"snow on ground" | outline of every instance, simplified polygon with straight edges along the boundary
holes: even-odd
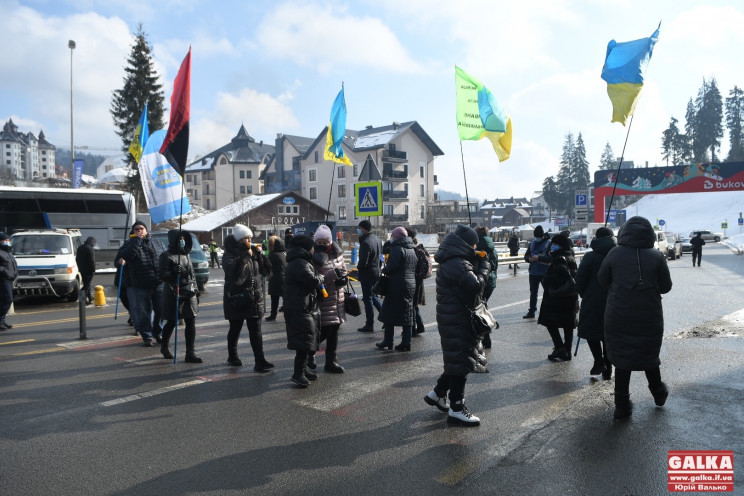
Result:
[[[686,238],[692,230],[702,229],[723,233],[725,237],[744,233],[744,229],[737,224],[740,214],[744,209],[744,191],[728,191],[721,192],[685,193],[658,195],[648,195],[643,197],[637,202],[625,207],[627,218],[637,215],[645,217],[653,224],[662,219],[666,222],[662,229],[668,232],[678,233]],[[728,222],[728,230],[721,229],[721,222]],[[740,240],[736,246],[740,248],[744,240]]]

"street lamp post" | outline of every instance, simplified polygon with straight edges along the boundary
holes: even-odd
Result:
[[[73,52],[76,47],[76,44],[74,40],[68,40],[68,46],[70,49],[70,111],[70,118],[71,146],[71,150],[72,164],[71,162],[73,179],[74,179],[74,145],[73,122]]]

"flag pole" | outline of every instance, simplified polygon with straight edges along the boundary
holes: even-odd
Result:
[[[334,185],[335,171],[336,167],[335,162],[331,161],[332,167],[332,178],[330,187],[329,192],[328,206],[325,219],[326,223],[328,222],[328,215],[330,211],[333,183]]]
[[[630,121],[628,127],[624,144],[618,166],[616,174],[613,188],[610,201],[606,211],[605,223],[604,226],[607,226],[610,213],[616,190],[620,172],[628,140],[630,129],[631,129],[634,116],[634,114],[631,114]]]
[[[463,172],[466,196],[466,206],[468,214],[469,222],[468,227],[472,227],[472,220],[469,205],[469,198],[467,182],[464,163],[464,157],[462,145],[462,141],[459,141],[460,145],[461,157]]]
[[[179,245],[178,250],[178,274],[176,280],[176,286],[175,290],[176,298],[175,321],[174,332],[174,344],[173,363],[176,364],[177,362],[178,322],[179,307],[180,303],[180,288],[181,266],[181,251]],[[180,241],[182,234],[183,199],[184,193],[183,177],[181,183],[180,207],[179,222],[179,229],[178,240]]]

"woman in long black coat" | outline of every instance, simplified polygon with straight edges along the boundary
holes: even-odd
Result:
[[[548,360],[571,360],[571,349],[573,338],[573,332],[577,325],[577,316],[579,308],[577,292],[567,294],[560,290],[571,283],[576,274],[577,266],[569,238],[561,233],[551,238],[551,261],[546,274],[542,281],[544,291],[537,324],[543,325],[547,328],[554,345],[553,351],[548,355]],[[565,339],[561,340],[559,328],[563,328]]]
[[[262,254],[260,246],[251,244],[252,232],[247,226],[237,224],[233,229],[233,234],[225,237],[222,265],[225,275],[225,282],[223,296],[223,308],[225,319],[229,321],[229,328],[227,336],[228,358],[227,362],[233,366],[241,366],[242,362],[238,355],[238,343],[244,321],[248,327],[250,343],[255,357],[254,371],[267,372],[275,366],[265,359],[261,327],[261,319],[263,315],[263,295],[260,285],[260,267]]]
[[[487,259],[479,257],[475,252],[475,246],[478,241],[478,234],[471,228],[460,224],[455,232],[447,235],[440,245],[435,257],[438,264],[436,275],[436,316],[443,356],[444,372],[438,379],[435,387],[424,398],[427,404],[434,406],[443,412],[448,412],[448,423],[456,425],[477,426],[480,422],[478,417],[472,415],[465,406],[464,393],[468,373],[488,373],[487,360],[482,344],[482,337],[473,333],[470,322],[470,309],[474,307],[479,300],[490,270],[490,264]],[[449,391],[449,404],[446,400]]]
[[[672,289],[672,283],[665,254],[654,248],[655,234],[649,220],[635,215],[621,227],[618,236],[618,246],[611,250],[605,258],[598,273],[598,282],[610,288],[604,318],[605,339],[609,358],[615,366],[615,418],[625,418],[632,414],[632,405],[629,398],[629,386],[631,371],[644,371],[648,381],[648,386],[658,406],[663,406],[668,395],[668,388],[661,380],[659,356],[663,338],[664,324],[661,294],[666,294]]]
[[[308,354],[318,350],[318,341],[321,323],[321,317],[319,305],[319,294],[325,279],[317,271],[312,263],[313,245],[313,239],[307,236],[297,236],[292,239],[292,245],[287,254],[287,264],[285,282],[284,311],[288,344],[288,349],[295,351],[294,372],[291,379],[298,387],[305,388],[309,385],[309,380],[316,380],[318,376],[307,368]]]
[[[161,314],[165,321],[162,331],[161,352],[164,358],[169,359],[174,358],[169,348],[169,341],[174,330],[178,319],[183,319],[185,324],[184,330],[186,349],[185,362],[192,363],[202,363],[202,359],[195,355],[194,349],[196,332],[195,321],[198,311],[198,291],[193,268],[189,254],[192,248],[192,237],[189,231],[174,229],[168,232],[168,249],[160,254],[158,262],[158,276],[164,282],[161,303]]]
[[[268,256],[271,267],[271,273],[268,284],[268,293],[271,297],[271,308],[270,315],[265,319],[268,321],[275,321],[279,306],[279,298],[284,297],[284,284],[287,262],[284,242],[279,236],[271,236],[268,243],[269,256]]]
[[[579,316],[578,337],[586,340],[594,359],[594,363],[589,375],[602,375],[604,379],[610,379],[612,374],[612,365],[607,355],[607,348],[604,344],[604,319],[605,309],[608,293],[608,288],[600,284],[597,278],[598,271],[607,253],[616,246],[612,230],[603,226],[596,231],[596,237],[591,242],[591,249],[583,257],[576,274],[577,289],[582,299]]]
[[[408,237],[406,229],[402,227],[396,227],[391,234],[390,253],[385,266],[382,270],[382,274],[389,278],[387,292],[377,319],[383,323],[384,335],[383,341],[375,344],[379,349],[393,349],[394,331],[394,326],[403,326],[402,342],[394,348],[399,351],[410,351],[411,347],[412,329],[415,324],[414,295],[416,286],[415,277],[415,268],[417,260],[412,239]]]

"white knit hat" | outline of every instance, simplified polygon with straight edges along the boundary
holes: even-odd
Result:
[[[240,224],[236,224],[233,229],[233,235],[236,240],[240,240],[249,236],[252,237],[253,233],[251,229],[244,225]]]
[[[317,229],[314,234],[314,240],[316,241],[320,239],[324,239],[332,241],[332,233],[330,228],[326,225],[320,225]]]

